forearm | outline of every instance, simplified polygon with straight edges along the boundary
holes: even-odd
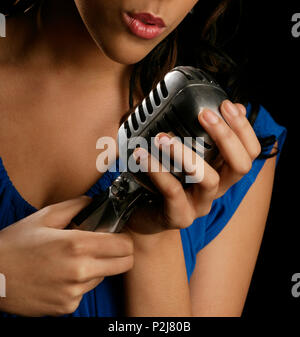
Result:
[[[191,305],[188,282],[183,251],[180,234],[180,230],[170,230],[162,233],[151,235],[142,235],[134,237],[135,247],[135,260],[133,269],[124,274],[125,300],[125,315],[130,316],[191,316]]]

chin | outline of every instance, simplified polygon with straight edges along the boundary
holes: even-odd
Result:
[[[95,37],[96,42],[98,46],[105,55],[110,59],[115,62],[125,65],[132,65],[139,62],[144,58],[155,48],[156,44],[150,44],[146,42],[142,41],[134,41],[134,39],[129,38],[122,36],[117,37],[117,38],[107,41],[103,39]]]

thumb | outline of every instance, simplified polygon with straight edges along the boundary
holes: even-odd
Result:
[[[70,223],[73,218],[84,208],[91,202],[92,198],[84,195],[79,197],[75,198],[48,206],[39,211],[45,219],[46,227],[50,227],[60,229],[66,228]]]

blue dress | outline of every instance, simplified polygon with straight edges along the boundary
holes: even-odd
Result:
[[[254,182],[257,176],[264,164],[265,160],[260,159],[256,159],[253,164],[252,169],[238,182],[229,189],[224,195],[213,202],[212,208],[209,214],[203,217],[197,218],[190,227],[181,230],[181,235],[186,265],[187,274],[189,281],[195,266],[197,253],[219,234],[229,221],[249,189]],[[122,296],[121,275],[107,277],[94,289],[84,295],[80,304],[76,311],[69,316],[82,317],[115,317],[121,315],[122,302]],[[34,207],[29,204],[18,192],[11,181],[7,173],[0,157],[0,230],[37,211]],[[258,137],[265,137],[274,135],[278,142],[279,152],[281,150],[286,137],[286,129],[276,123],[267,111],[261,106],[258,116],[254,125],[254,129]],[[110,186],[112,182],[120,173],[107,171],[85,194],[91,196],[100,193]],[[10,316],[10,315],[0,312],[0,316]],[[279,158],[278,154],[276,164]]]

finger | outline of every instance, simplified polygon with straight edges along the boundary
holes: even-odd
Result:
[[[191,220],[189,211],[190,207],[187,197],[182,185],[156,158],[152,156],[143,148],[138,148],[133,153],[141,168],[149,177],[162,195],[164,199],[164,209],[168,219],[166,224],[167,226],[176,228],[183,227],[190,225],[194,219]],[[181,211],[185,208],[185,212]]]
[[[92,199],[86,195],[75,198],[62,202],[47,206],[42,209],[38,212],[40,216],[44,218],[43,224],[47,226],[47,227],[51,227],[61,229],[65,228],[78,213],[90,203]]]
[[[104,279],[104,277],[98,277],[100,278],[95,278],[90,280],[90,281],[85,282],[80,285],[80,292],[82,295],[92,290],[98,286]]]
[[[100,276],[112,276],[124,273],[128,271],[133,268],[134,261],[134,257],[135,256],[131,255],[130,256],[122,257],[107,259],[98,259],[96,263],[97,265],[95,269],[96,270],[98,266],[98,268]],[[95,272],[96,276],[98,273]]]
[[[142,148],[139,148],[134,151],[134,158],[138,161],[141,168],[143,172],[147,173],[147,174],[158,189],[167,199],[169,197],[169,193],[173,195],[173,191],[172,193],[171,190],[177,190],[179,193],[182,187],[182,193],[180,193],[183,197],[183,189],[181,184],[170,172],[167,168],[163,165],[153,156],[151,156],[149,152]],[[169,187],[172,186],[172,189]]]
[[[259,155],[261,151],[261,147],[256,135],[244,112],[245,108],[242,108],[242,105],[237,105],[232,103],[228,100],[225,100],[221,105],[221,112],[226,121],[237,136],[247,151],[251,159],[253,160]]]
[[[97,258],[107,258],[124,257],[132,255],[134,252],[134,248],[133,241],[129,234],[125,233],[106,233],[85,231],[77,230],[67,231],[64,235],[68,235],[70,239],[68,248],[71,250],[71,254],[75,256],[87,256]]]
[[[212,110],[204,109],[199,115],[199,121],[214,141],[219,149],[222,156],[226,162],[232,169],[235,173],[239,175],[243,175],[249,171],[249,167],[251,167],[252,162],[250,157],[247,151],[243,145],[239,138],[226,122],[217,116]]]
[[[185,190],[180,186],[178,191],[174,190],[170,198],[166,197],[166,210],[169,210],[168,217],[169,219],[173,219],[174,224],[182,223],[181,224],[180,228],[188,226],[192,223],[194,219],[207,213],[207,209],[210,209],[212,201],[213,201],[218,189],[219,177],[218,173],[194,151],[182,143],[181,140],[170,136],[164,133],[159,133],[155,139],[154,143],[159,148],[167,155],[168,159],[172,158],[176,162],[181,164],[180,166],[185,173],[187,174],[185,178],[193,178],[187,181],[191,183]],[[171,183],[166,182],[164,178],[166,185],[166,189],[170,189]],[[185,197],[180,198],[180,193],[185,192]],[[185,212],[180,211],[184,208]],[[160,164],[157,159],[158,165]]]
[[[252,165],[252,161],[246,149],[236,134],[225,121],[217,116],[214,112],[207,109],[204,109],[198,116],[200,123],[208,133],[214,141],[219,149],[220,153],[228,167],[226,169],[226,175],[224,175],[224,171],[222,168],[220,175],[220,184],[219,188],[223,184],[230,186],[241,179],[244,175],[248,173]]]
[[[217,172],[198,154],[189,147],[182,143],[178,137],[171,137],[167,134],[163,133],[159,133],[155,139],[155,145],[168,154],[175,162],[180,163],[182,168],[187,175],[186,182],[195,183],[191,185],[193,192],[192,194],[196,199],[199,204],[199,199],[204,200],[210,200],[215,195],[219,182],[219,176]],[[188,180],[187,178],[193,178]]]
[[[100,279],[104,277],[117,275],[128,271],[133,267],[134,259],[133,255],[130,256],[113,258],[101,258],[97,259],[93,258],[84,258],[78,261],[74,262],[76,265],[70,266],[71,270],[68,274],[68,278],[70,282],[83,283],[91,281],[96,279]],[[80,263],[80,268],[78,265]]]
[[[185,172],[189,177],[194,178],[187,181],[200,182],[203,180],[204,172],[204,165],[205,161],[194,151],[183,143],[179,137],[172,137],[165,133],[159,133],[155,138],[154,142],[155,146],[163,152],[163,160],[162,162],[164,166],[170,166],[170,159],[172,158],[174,161],[174,170],[180,172]]]
[[[244,105],[239,103],[235,103],[235,104],[241,113],[241,115],[242,113],[245,117],[247,113],[246,107]]]

